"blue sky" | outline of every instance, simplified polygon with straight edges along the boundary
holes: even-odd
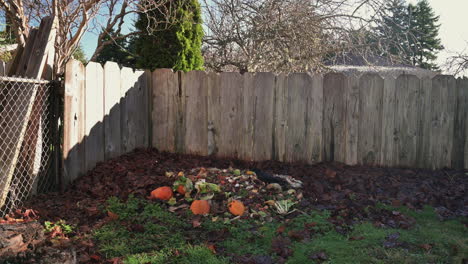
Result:
[[[86,56],[89,59],[91,57],[95,50],[97,45],[97,34],[93,32],[87,32],[83,37],[81,43],[81,45],[84,51]],[[136,16],[127,16],[125,19],[125,23],[122,30],[124,34],[129,32],[133,27],[134,21],[136,18]]]

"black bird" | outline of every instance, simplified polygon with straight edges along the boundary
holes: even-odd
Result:
[[[257,168],[251,170],[254,171],[258,179],[268,184],[271,183],[277,183],[281,185],[287,185],[288,183],[287,181],[281,178],[275,177],[272,175]]]

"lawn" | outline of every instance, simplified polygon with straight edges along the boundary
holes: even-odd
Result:
[[[395,208],[381,205],[376,207],[380,210],[391,210],[393,214],[404,214],[415,219],[414,225],[408,229],[378,227],[375,223],[364,221],[352,225],[345,233],[339,232],[329,220],[331,216],[327,211],[314,211],[302,212],[294,217],[276,218],[271,222],[249,219],[237,219],[231,222],[214,221],[213,217],[208,216],[201,218],[201,225],[195,228],[191,223],[193,216],[189,211],[181,215],[168,212],[164,205],[156,202],[130,197],[125,203],[116,198],[109,199],[106,209],[120,216],[94,231],[93,235],[102,256],[109,259],[121,257],[124,263],[461,263],[468,258],[468,237],[466,228],[461,219],[455,219],[444,221],[439,220],[433,208],[429,207],[416,211],[405,208]]]

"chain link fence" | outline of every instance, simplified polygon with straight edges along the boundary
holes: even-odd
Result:
[[[58,172],[56,161],[58,153],[57,135],[58,115],[57,103],[58,97],[55,93],[56,83],[48,81],[0,76],[0,218],[22,205],[24,200],[35,194],[56,190],[58,182],[57,178]]]

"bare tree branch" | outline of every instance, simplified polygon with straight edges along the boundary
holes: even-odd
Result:
[[[206,28],[203,51],[207,68],[216,71],[263,71],[286,72],[318,70],[323,67],[323,60],[333,53],[351,52],[370,53],[369,43],[364,44],[365,35],[366,31],[375,20],[376,15],[384,6],[385,0],[235,0],[203,0],[204,6]]]
[[[96,53],[94,52],[93,58],[98,55],[104,46],[114,43],[119,39],[133,35],[143,33],[141,32],[131,32],[126,34],[122,34],[122,29],[125,23],[125,18],[132,14],[139,13],[143,13],[153,9],[159,9],[163,11],[170,10],[172,0],[0,0],[0,7],[10,19],[18,44],[24,47],[30,28],[37,26],[43,17],[50,16],[56,17],[58,24],[57,34],[55,42],[56,53],[55,60],[56,74],[61,75],[64,71],[64,67],[78,46],[84,34],[91,31],[97,33],[98,37]],[[167,23],[170,19],[168,14],[167,18],[164,17],[162,22]],[[154,21],[154,25],[161,21]],[[112,40],[105,40],[108,38]]]
[[[447,60],[445,64],[445,67],[449,73],[454,75],[457,76],[468,76],[468,44],[467,42],[467,46],[463,51],[456,53],[452,54]]]

